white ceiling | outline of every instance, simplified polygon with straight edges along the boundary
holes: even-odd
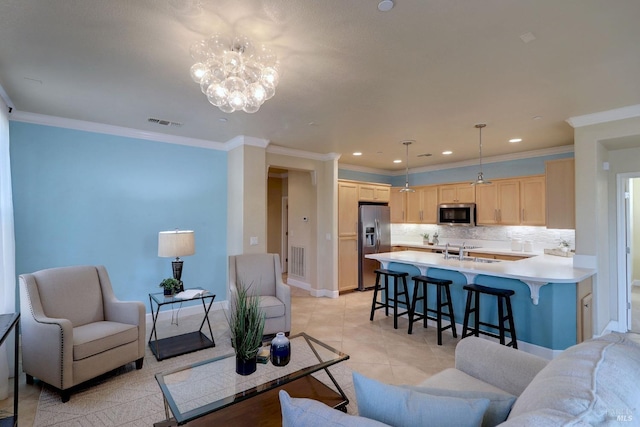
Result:
[[[341,153],[340,163],[392,171],[404,170],[404,163],[392,164],[393,159],[406,159],[402,139],[417,140],[410,148],[411,168],[477,159],[478,133],[473,124],[484,122],[483,155],[488,157],[572,145],[573,129],[564,121],[571,117],[640,104],[640,0],[395,0],[395,7],[386,14],[377,10],[377,0],[1,0],[0,5],[0,83],[18,111],[88,121],[223,143],[240,134],[265,139],[276,145],[318,153]],[[246,35],[271,47],[280,61],[281,79],[274,98],[266,102],[256,114],[224,113],[210,104],[189,76],[191,44],[216,32]],[[149,117],[183,123],[182,127],[167,127],[147,122]],[[520,36],[532,33],[536,39],[526,44]],[[523,138],[521,143],[510,144],[508,138]],[[455,153],[446,157],[439,153],[449,149]],[[354,151],[364,152],[361,157],[351,156]],[[432,157],[417,157],[428,152]]]

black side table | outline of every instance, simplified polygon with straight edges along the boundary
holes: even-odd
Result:
[[[15,335],[14,364],[14,374],[13,411],[13,416],[1,419],[0,420],[0,426],[18,426],[18,404],[19,362],[19,323],[20,313],[14,313],[12,314],[4,314],[0,315],[0,346],[2,345],[13,329]]]
[[[175,298],[175,296],[165,296],[163,292],[149,294],[150,304],[153,321],[153,325],[148,344],[158,361],[207,348],[215,347],[212,331],[208,316],[210,309],[216,295],[208,293],[188,299]],[[157,339],[157,330],[156,325],[161,306],[169,304],[179,303],[200,300],[202,303],[204,311],[204,317],[199,329],[196,331],[161,339]],[[207,323],[211,339],[201,332],[205,322]],[[206,292],[203,288],[191,288]],[[208,304],[204,303],[208,299]]]

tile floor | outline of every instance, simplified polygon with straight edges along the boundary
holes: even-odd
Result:
[[[377,310],[373,322],[369,322],[372,292],[355,292],[342,295],[336,299],[310,297],[307,291],[292,287],[292,333],[304,332],[350,355],[350,359],[346,362],[350,368],[368,376],[390,384],[417,384],[433,374],[453,365],[453,357],[455,346],[459,340],[452,337],[449,330],[443,334],[443,346],[437,346],[435,328],[431,327],[424,329],[415,324],[412,336],[407,334],[408,320],[399,318],[399,328],[395,331],[392,318],[384,316],[383,310]],[[26,385],[24,373],[19,379],[19,416],[20,426],[33,426],[41,387],[37,385]],[[3,410],[12,412],[12,396],[0,403],[0,418]],[[147,325],[147,330],[151,330],[151,325]]]

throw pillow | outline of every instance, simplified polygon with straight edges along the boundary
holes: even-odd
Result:
[[[289,427],[301,426],[310,427],[385,427],[387,425],[374,420],[347,414],[332,408],[320,402],[311,399],[301,398],[291,398],[286,391],[280,389],[279,394],[282,416],[282,427]]]
[[[502,394],[483,391],[467,390],[459,390],[435,388],[415,386],[406,386],[404,385],[400,387],[422,393],[437,396],[443,396],[470,399],[489,399],[490,403],[483,417],[482,427],[493,427],[505,421],[517,397],[509,394]]]
[[[387,385],[353,372],[353,379],[358,407],[359,415],[398,427],[414,427],[424,425],[443,427],[481,427],[484,414],[490,404],[489,399],[465,399],[453,397],[437,396],[421,393],[396,386]]]

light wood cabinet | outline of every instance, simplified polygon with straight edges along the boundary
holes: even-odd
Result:
[[[406,192],[400,192],[401,187],[392,187],[390,190],[390,197],[389,201],[390,213],[390,223],[404,223],[406,216]]]
[[[461,183],[459,184],[452,184],[442,185],[438,187],[438,197],[439,203],[473,203],[476,201],[475,186],[472,186],[468,183]]]
[[[541,175],[520,179],[520,202],[522,214],[520,224],[530,226],[542,226],[546,224],[546,193],[545,176]]]
[[[361,201],[367,201],[384,203],[388,203],[390,199],[390,186],[367,184],[359,184],[359,188],[358,199]]]
[[[353,237],[338,237],[338,252],[339,250],[338,265],[339,274],[338,287],[338,291],[346,291],[356,289],[358,286],[358,253],[357,236]]]
[[[415,187],[415,192],[406,193],[406,222],[411,223],[420,223],[433,224],[437,223],[438,191],[438,186],[425,186],[423,187]]]
[[[358,184],[349,182],[338,182],[338,230],[339,236],[357,236],[358,220]]]
[[[496,180],[489,184],[476,185],[476,220],[478,224],[485,225],[518,225],[520,222],[520,205],[519,180]]]
[[[518,178],[493,180],[491,184],[476,185],[476,222],[481,225],[545,225],[545,180],[543,175]]]
[[[546,225],[548,229],[575,229],[575,166],[573,158],[565,159],[552,160],[545,162],[546,188]]]
[[[508,261],[515,261],[524,259],[529,257],[525,256],[516,255],[496,254],[490,254],[470,251],[467,256],[473,257],[491,259],[501,260]]]
[[[344,291],[358,288],[358,254],[357,250],[358,212],[358,184],[353,182],[338,182],[338,250],[339,256],[338,271],[339,275],[338,280],[338,285],[339,291]]]

